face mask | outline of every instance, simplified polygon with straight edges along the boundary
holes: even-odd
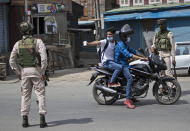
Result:
[[[131,37],[127,37],[126,43],[127,42],[128,44],[131,40]]]
[[[108,42],[109,41],[112,41],[113,39],[113,37],[107,37]]]

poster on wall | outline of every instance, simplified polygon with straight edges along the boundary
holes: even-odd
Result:
[[[47,16],[44,18],[45,24],[45,33],[48,34],[56,34],[57,32],[57,24],[56,20],[54,16]]]

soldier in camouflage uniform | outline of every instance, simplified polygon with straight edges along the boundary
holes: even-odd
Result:
[[[32,92],[32,88],[34,88],[36,94],[39,102],[40,125],[41,129],[47,126],[47,124],[45,120],[46,109],[45,108],[45,84],[44,86],[45,75],[44,75],[47,65],[47,59],[46,48],[42,40],[41,39],[37,39],[32,36],[31,33],[33,29],[33,25],[27,22],[22,22],[19,26],[20,30],[23,35],[23,39],[16,42],[11,53],[10,59],[9,62],[11,67],[15,72],[18,76],[21,81],[21,116],[23,117],[23,121],[22,125],[23,127],[27,127],[29,126],[28,121],[28,116],[30,109],[30,103]],[[18,60],[18,65],[17,63]]]
[[[153,39],[153,44],[151,48],[151,52],[154,52],[156,50],[158,51],[160,56],[164,58],[165,61],[167,66],[167,71],[166,69],[165,74],[173,77],[171,70],[171,61],[170,57],[172,54],[172,64],[174,65],[176,64],[175,57],[175,45],[173,33],[168,30],[167,31],[166,20],[164,19],[159,19],[157,22],[158,26],[159,24],[160,29],[156,34],[154,40]]]

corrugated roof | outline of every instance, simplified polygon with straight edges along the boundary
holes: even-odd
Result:
[[[104,22],[119,21],[125,20],[129,20],[146,19],[150,19],[167,18],[184,17],[190,17],[190,9],[183,9],[183,8],[179,10],[171,10],[157,11],[151,12],[153,11],[137,12],[131,13],[121,14],[111,15],[105,16]]]
[[[174,8],[172,9],[179,8],[183,8],[190,7],[190,3],[179,3],[177,4],[169,4],[153,5],[138,6],[128,7],[124,7],[116,9],[111,10],[104,13],[104,15],[107,15],[120,14],[128,12],[139,12],[152,10],[152,11],[156,10],[154,11],[158,10],[163,9],[170,9]]]

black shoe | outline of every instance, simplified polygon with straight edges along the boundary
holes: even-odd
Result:
[[[40,128],[44,128],[48,126],[47,123],[42,123],[44,124],[40,124]]]
[[[40,128],[44,128],[48,126],[45,120],[45,115],[40,114]]]
[[[29,126],[28,121],[28,116],[24,115],[26,116],[23,116],[23,123],[22,124],[23,128],[27,128]]]

